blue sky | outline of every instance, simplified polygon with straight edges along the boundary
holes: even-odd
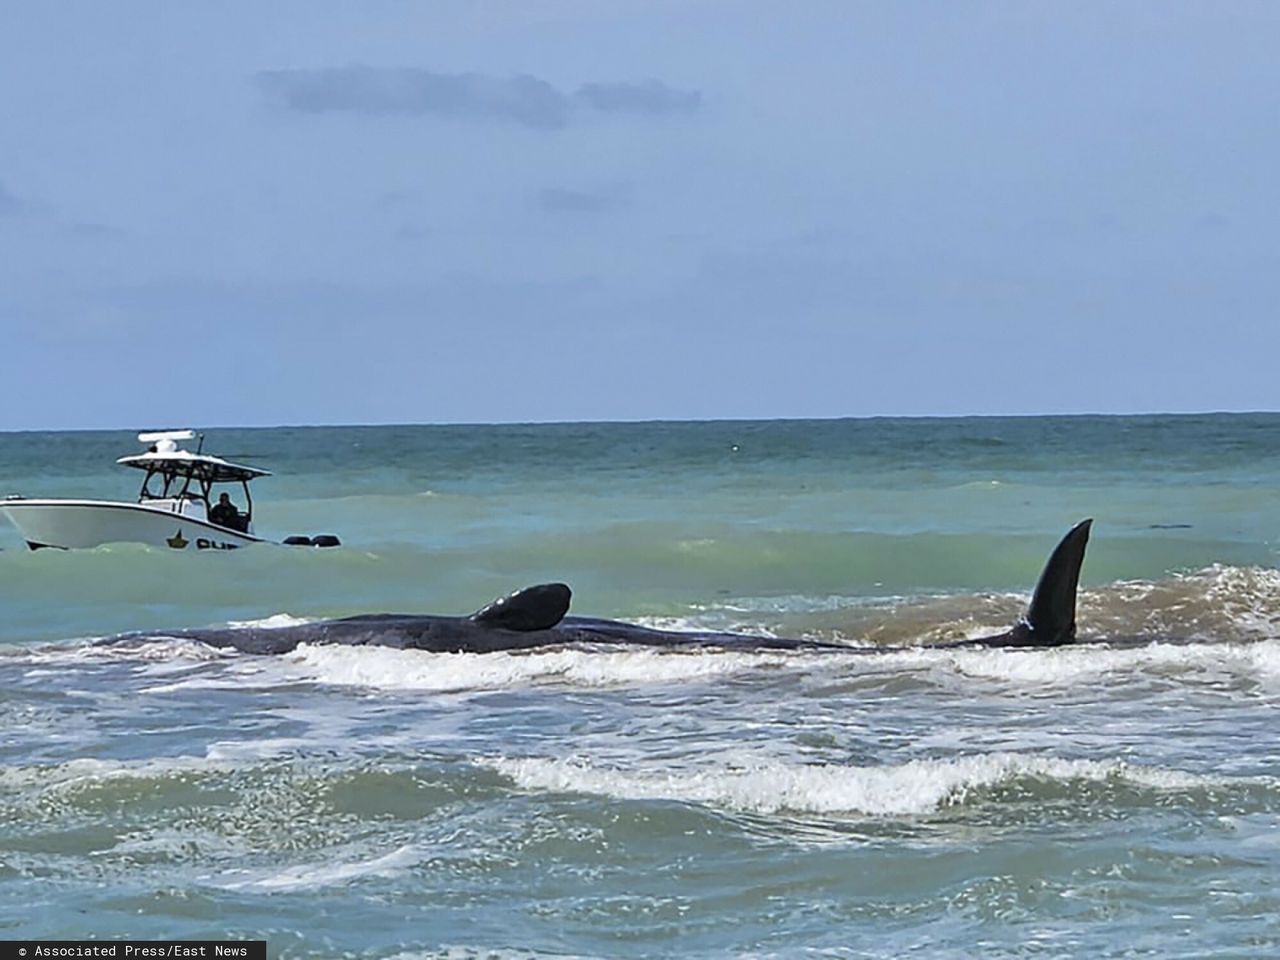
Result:
[[[0,66],[0,429],[141,426],[1275,409],[1280,322],[1280,3],[765,3],[748,0],[307,3],[4,3]]]

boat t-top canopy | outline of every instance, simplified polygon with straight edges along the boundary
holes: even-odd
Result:
[[[257,477],[270,476],[269,471],[232,463],[215,456],[178,449],[177,441],[193,439],[197,434],[189,430],[144,433],[138,435],[139,442],[152,444],[145,453],[118,458],[117,463],[156,474],[193,479],[204,484],[241,482],[245,483]]]

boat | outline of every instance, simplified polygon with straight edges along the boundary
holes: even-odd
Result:
[[[33,499],[14,495],[0,501],[0,512],[18,529],[31,550],[91,548],[110,543],[133,542],[179,550],[230,550],[265,541],[253,532],[253,503],[249,488],[250,481],[270,475],[266,470],[233,463],[203,452],[203,435],[194,453],[178,446],[197,437],[192,429],[138,433],[138,441],[148,446],[144,453],[120,457],[116,463],[142,471],[144,475],[136,503],[86,499]],[[288,537],[286,543],[326,546],[337,545],[336,537]],[[215,505],[213,498],[218,487],[239,486],[244,507],[236,506],[224,489]]]

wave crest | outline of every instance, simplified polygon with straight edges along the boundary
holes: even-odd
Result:
[[[975,792],[1030,781],[1046,781],[1059,785],[1082,781],[1114,781],[1138,790],[1185,791],[1220,785],[1221,781],[1173,770],[1137,766],[1118,760],[1076,760],[1011,753],[993,753],[942,760],[919,760],[879,767],[763,764],[724,769],[643,773],[593,766],[582,762],[536,758],[484,758],[476,762],[499,773],[523,790],[603,795],[622,800],[672,800],[756,813],[854,814],[891,817],[930,814],[947,807],[963,805]]]

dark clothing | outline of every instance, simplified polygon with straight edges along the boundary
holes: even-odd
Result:
[[[234,504],[227,502],[219,502],[212,507],[209,512],[209,521],[229,529],[240,530],[240,514]]]

